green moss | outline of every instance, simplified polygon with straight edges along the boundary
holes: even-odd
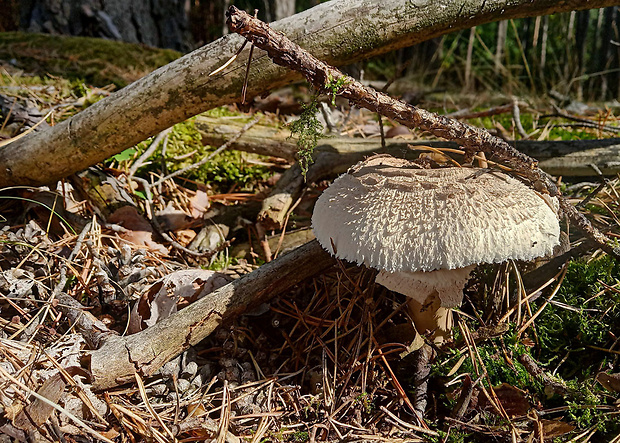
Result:
[[[358,24],[353,28],[344,27],[344,32],[333,36],[332,41],[325,46],[330,47],[337,48],[342,60],[346,60],[362,53],[374,50],[383,42],[380,34],[376,28],[377,24],[370,18]]]
[[[560,305],[550,304],[546,307],[536,324],[542,352],[541,356],[542,360],[552,360],[557,352],[572,351],[571,357],[561,367],[559,373],[567,377],[571,376],[583,379],[592,376],[592,372],[596,370],[596,363],[608,356],[604,353],[593,351],[589,346],[608,348],[614,343],[613,337],[620,335],[620,294],[611,290],[601,293],[605,285],[613,285],[620,282],[620,263],[607,255],[591,261],[579,260],[570,263],[563,283],[556,300],[566,304],[570,309]]]
[[[427,437],[428,441],[435,443],[461,443],[477,441],[473,439],[473,434],[458,431],[453,428],[449,433],[442,430],[437,430],[439,435],[436,437]]]
[[[364,392],[360,394],[355,398],[356,405],[357,403],[368,415],[372,412],[374,408],[374,403],[373,405],[372,400],[367,392]]]
[[[551,126],[548,132],[546,139],[551,140],[574,140],[597,139],[598,135],[596,129],[591,129]],[[489,129],[495,128],[495,124],[498,123],[507,129],[514,127],[513,115],[507,113],[488,117],[483,117],[470,120],[471,124]],[[534,115],[529,113],[521,113],[520,118],[521,123],[524,129],[528,133],[532,133],[535,129],[534,123],[535,123]],[[562,119],[554,119],[552,123],[559,124],[570,124],[574,122]],[[536,127],[540,130],[545,124],[539,121]]]
[[[60,36],[45,34],[10,32],[0,34],[0,59],[7,61],[15,60],[18,68],[41,75],[49,74],[60,75],[73,79],[82,79],[88,83],[97,86],[112,84],[122,87],[160,67],[178,58],[181,54],[173,50],[153,48],[141,45],[94,38]]]
[[[319,138],[322,137],[323,126],[319,121],[316,116],[318,112],[317,98],[315,95],[309,104],[302,104],[303,111],[298,119],[294,121],[289,125],[292,135],[297,137],[298,157],[303,176],[305,178],[310,164],[312,163],[312,157]]]
[[[523,390],[540,393],[544,393],[544,387],[539,380],[533,379],[522,364],[517,359],[520,355],[528,353],[528,349],[522,344],[520,338],[516,334],[517,329],[511,324],[511,329],[501,338],[489,340],[479,345],[478,351],[486,368],[490,384],[494,386],[506,383]],[[441,376],[451,369],[451,364],[439,364],[434,366],[433,370],[435,374]],[[469,358],[463,363],[460,372],[465,373],[476,374],[475,369]],[[463,354],[458,351],[454,351],[448,356],[444,357],[443,362],[447,358],[455,363]],[[506,354],[510,357],[511,364],[508,364],[502,348],[506,350]],[[458,331],[454,336],[457,340],[461,337]],[[477,326],[473,322],[470,327],[473,331]],[[463,352],[468,355],[467,351]]]
[[[231,266],[238,264],[238,260],[236,257],[232,257],[224,253],[219,253],[213,260],[206,269],[214,271],[221,271],[226,269]]]
[[[209,110],[204,113],[204,115],[215,118],[228,117],[236,116],[240,116],[244,115],[237,112],[237,113],[231,110],[230,107],[226,106],[223,106],[215,108]]]
[[[539,404],[544,408],[568,407],[564,420],[576,425],[578,430],[596,427],[596,439],[604,439],[620,432],[620,424],[605,410],[598,406],[612,406],[613,398],[594,380],[597,372],[613,363],[613,355],[590,347],[609,349],[620,332],[620,295],[612,291],[602,292],[606,285],[614,285],[620,281],[620,264],[606,255],[590,261],[578,260],[570,264],[563,284],[555,299],[563,304],[548,304],[536,320],[535,327],[537,346],[533,348],[524,346],[523,337],[516,334],[517,328],[513,325],[505,336],[480,343],[477,349],[486,369],[491,386],[506,383],[526,391],[532,406]],[[519,361],[518,357],[525,353],[531,354],[540,363],[543,370],[558,383],[565,386],[569,394],[565,396],[557,395],[549,396],[540,378],[532,376]],[[457,350],[448,355],[441,356],[433,368],[435,376],[443,376],[462,355]],[[475,369],[468,357],[458,372],[475,374]],[[453,407],[454,400],[444,396],[441,400],[447,409]],[[544,295],[533,304],[532,311],[536,310],[546,300]],[[488,421],[501,425],[498,417],[487,416]],[[475,321],[468,321],[472,330],[478,325]],[[461,338],[458,330],[455,338]]]
[[[309,441],[309,433],[306,431],[295,431],[286,441],[291,442],[300,443]]]
[[[189,171],[185,174],[187,178],[212,185],[216,192],[225,192],[233,186],[240,190],[252,190],[257,182],[264,180],[271,174],[269,168],[248,163],[245,158],[247,154],[237,151],[230,150],[221,152],[210,161],[196,169]],[[203,145],[200,132],[195,127],[193,118],[174,126],[168,138],[165,161],[167,174],[195,164],[215,150],[213,147]],[[162,164],[161,148],[151,156],[149,163],[139,169],[138,173],[143,175],[151,171],[160,171]],[[120,159],[128,164],[132,162],[143,152],[147,149],[152,141],[152,138],[137,145],[133,154],[127,150],[120,154]],[[118,154],[115,160],[119,160]]]
[[[534,323],[535,329],[527,332],[537,342],[535,347],[525,346],[524,336],[517,336],[515,325],[501,338],[495,338],[478,344],[477,349],[488,375],[488,380],[483,380],[484,384],[497,385],[507,383],[526,392],[530,405],[549,409],[557,407],[568,408],[563,419],[577,426],[577,432],[594,426],[597,431],[593,439],[597,441],[607,441],[607,437],[614,436],[620,432],[620,423],[601,406],[608,407],[613,405],[614,399],[595,379],[597,373],[616,364],[613,354],[603,351],[612,347],[620,333],[620,294],[605,288],[620,283],[620,263],[606,255],[590,260],[581,259],[570,263],[563,283],[554,300],[561,303],[547,303],[541,314]],[[519,361],[519,356],[526,353],[532,355],[540,364],[542,369],[558,383],[566,387],[568,394],[564,396],[558,394],[550,395],[539,377],[533,377]],[[467,350],[462,351],[454,350],[448,354],[440,355],[433,368],[433,374],[439,378],[444,376]],[[476,374],[472,361],[468,357],[457,372]],[[444,409],[452,409],[456,400],[446,395],[441,397]],[[547,300],[548,292],[532,303],[532,311],[536,311]],[[501,426],[500,419],[489,415],[486,420]],[[467,320],[471,331],[479,325],[476,321]],[[455,339],[459,340],[461,335],[459,331],[455,331]]]
[[[335,101],[337,94],[341,91],[342,87],[349,83],[350,79],[346,76],[341,76],[338,80],[334,80],[330,74],[327,84],[325,85],[325,89],[329,94],[331,96],[331,100],[332,106],[336,105]]]

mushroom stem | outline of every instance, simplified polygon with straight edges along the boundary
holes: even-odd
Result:
[[[413,380],[412,380],[414,389],[413,394],[413,404],[414,408],[418,413],[418,417],[424,417],[427,405],[428,391],[428,384],[430,376],[431,368],[432,363],[435,357],[435,352],[433,348],[427,344],[424,344],[415,354],[413,364]],[[419,421],[418,425],[422,425],[421,419]]]
[[[440,345],[451,337],[451,333],[453,325],[453,318],[451,308],[441,307],[441,299],[436,291],[426,299],[428,300],[423,304],[412,298],[408,300],[407,308],[410,316],[413,321],[417,331],[422,334],[429,330],[433,341],[436,345]]]
[[[463,289],[475,265],[471,265],[463,268],[448,270],[444,269],[427,272],[420,271],[416,272],[398,272],[390,273],[386,271],[379,271],[375,282],[393,291],[401,293],[409,297],[408,306],[409,314],[415,325],[417,331],[422,334],[429,330],[433,341],[437,346],[450,338],[453,325],[452,312],[450,308],[460,305],[463,297]]]

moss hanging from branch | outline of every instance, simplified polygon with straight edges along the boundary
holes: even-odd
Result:
[[[318,106],[318,94],[314,94],[309,104],[302,104],[302,112],[298,120],[292,122],[289,126],[292,134],[297,136],[298,157],[302,173],[305,179],[309,167],[313,160],[313,154],[319,140],[323,135],[323,126],[316,116],[319,111]],[[336,97],[341,90],[348,82],[347,77],[341,77],[337,79],[329,76],[328,80],[323,89],[329,95],[332,106],[335,106],[335,101]]]
[[[322,136],[323,126],[316,116],[318,112],[318,105],[317,96],[315,95],[309,104],[302,104],[303,111],[298,119],[290,124],[291,136],[297,136],[298,157],[302,173],[305,179],[310,164],[312,163],[314,150],[317,145],[318,139]]]

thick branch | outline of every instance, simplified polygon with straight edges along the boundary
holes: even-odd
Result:
[[[605,175],[615,175],[620,173],[620,138],[592,140],[559,140],[555,141],[535,140],[517,140],[510,143],[521,152],[534,157],[539,161],[539,167],[549,174],[556,176],[593,176],[598,175],[592,164]],[[420,151],[412,150],[407,146],[429,146],[435,148],[459,148],[458,143],[435,140],[418,140],[386,139],[386,149],[382,150],[378,139],[331,135],[319,141],[315,153],[319,155],[323,153],[334,153],[332,173],[343,173],[351,165],[370,155],[377,153],[387,153],[397,157],[404,157],[414,160]],[[243,137],[229,146],[233,149],[278,157],[293,161],[296,159],[297,147],[290,130],[259,123],[245,133]],[[205,144],[220,146],[243,127],[243,123],[232,119],[221,119],[200,115],[195,122]]]
[[[552,196],[558,196],[563,210],[578,228],[606,252],[620,259],[620,248],[616,248],[609,239],[590,224],[588,220],[560,195],[556,186],[544,172],[538,168],[536,160],[518,151],[503,140],[493,136],[488,131],[416,107],[365,86],[334,68],[316,58],[291,41],[286,36],[271,29],[268,25],[231,5],[227,13],[228,18],[227,23],[231,31],[239,33],[258,47],[266,51],[271,59],[276,63],[302,73],[307,80],[319,90],[328,93],[336,93],[359,106],[389,117],[407,127],[423,129],[439,137],[454,141],[465,148],[472,155],[478,151],[488,152],[496,159],[508,163],[518,172],[530,180],[532,186],[541,191],[547,190]]]
[[[239,36],[231,34],[191,53],[147,76],[88,108],[72,118],[46,130],[33,133],[0,149],[0,186],[47,184],[105,159],[187,118],[212,108],[239,100],[248,52],[248,47],[233,66],[212,77],[207,75],[224,64],[244,42]],[[328,63],[342,65],[411,45],[453,31],[496,20],[541,15],[577,9],[599,8],[616,4],[615,0],[571,0],[560,2],[553,0],[469,0],[462,2],[443,0],[429,2],[425,0],[333,0],[272,24],[273,29],[284,32],[292,39]],[[300,77],[298,73],[273,65],[265,54],[255,52],[250,71],[248,96],[261,95],[270,90],[284,85]]]
[[[168,361],[206,337],[219,325],[243,313],[246,309],[257,306],[280,294],[297,283],[326,269],[335,263],[334,259],[320,247],[317,241],[312,241],[217,290],[199,300],[188,307],[139,333],[125,337],[112,337],[105,341],[101,348],[90,353],[90,369],[93,379],[93,387],[99,390],[108,389],[133,380],[136,371],[146,377],[150,375]]]

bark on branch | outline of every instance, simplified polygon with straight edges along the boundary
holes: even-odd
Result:
[[[235,65],[212,77],[207,75],[224,64],[240,47],[243,40],[235,34],[230,34],[171,63],[61,123],[44,131],[33,133],[0,149],[0,186],[47,184],[92,165],[136,144],[189,117],[218,106],[239,101],[249,47],[240,55]],[[469,0],[464,2],[413,0],[405,2],[401,0],[334,0],[274,23],[272,28],[286,33],[289,37],[328,63],[341,65],[409,46],[445,33],[497,20],[542,15],[565,11],[605,7],[616,4],[616,0],[571,0],[560,2],[553,0]],[[300,74],[274,65],[264,53],[255,53],[250,71],[248,96],[259,95],[298,79]]]
[[[410,128],[417,128],[427,131],[436,136],[457,142],[473,157],[474,153],[480,151],[490,154],[493,160],[505,162],[529,180],[534,188],[559,197],[561,208],[581,231],[598,244],[601,249],[619,259],[620,252],[606,236],[595,228],[591,224],[580,212],[560,195],[559,191],[548,175],[538,168],[536,160],[518,151],[506,142],[492,135],[485,130],[416,107],[365,86],[331,66],[313,56],[282,34],[272,29],[268,25],[231,5],[227,13],[227,23],[231,31],[240,34],[259,48],[265,50],[270,58],[277,64],[299,72],[318,90],[327,94],[336,94],[347,99],[354,104],[386,116],[399,123]]]

